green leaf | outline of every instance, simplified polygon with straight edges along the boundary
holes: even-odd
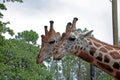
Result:
[[[0,3],[0,9],[3,10],[7,10],[6,6],[4,4]]]

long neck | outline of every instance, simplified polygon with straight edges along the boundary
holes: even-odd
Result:
[[[81,58],[91,64],[92,64],[102,70],[109,74],[117,79],[120,79],[120,48],[118,47],[113,46],[102,42],[96,39],[89,37],[91,38],[86,38],[86,42],[85,44],[87,45],[82,46],[81,50],[76,50],[78,51],[74,52],[75,55]]]

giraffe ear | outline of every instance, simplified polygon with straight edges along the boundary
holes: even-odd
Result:
[[[92,29],[91,31],[89,31],[82,36],[86,37],[90,37],[93,31]]]

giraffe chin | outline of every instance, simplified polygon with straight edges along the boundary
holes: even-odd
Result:
[[[36,58],[36,64],[39,64],[43,62],[44,61],[38,58]]]

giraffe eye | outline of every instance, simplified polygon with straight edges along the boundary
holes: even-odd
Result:
[[[49,44],[54,44],[55,42],[55,40],[51,41],[50,40]]]
[[[69,40],[72,41],[73,41],[77,38],[70,37]]]

